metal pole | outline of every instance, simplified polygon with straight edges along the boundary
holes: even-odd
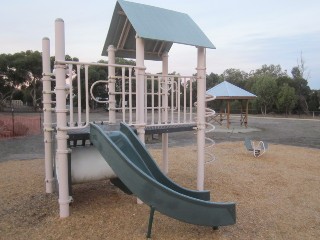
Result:
[[[168,172],[168,133],[163,133],[162,136],[162,153],[163,163],[162,169],[165,174],[169,173]],[[168,75],[168,53],[166,52],[164,52],[162,56],[162,70],[163,78]],[[168,120],[168,114],[166,113],[168,105],[168,101],[165,95],[162,95],[162,102],[163,106],[162,121],[160,122],[167,122]],[[165,90],[163,91],[167,91],[167,86],[165,86],[164,85],[161,87]]]
[[[77,81],[78,93],[78,97],[77,95],[78,99],[78,126],[82,125],[81,124],[81,114],[82,110],[80,109],[82,109],[81,102],[81,80],[80,65],[77,65]]]
[[[132,124],[132,105],[133,107],[132,102],[132,68],[129,68],[129,124]]]
[[[12,108],[12,132],[13,136],[15,136],[15,132],[14,121],[14,108]]]
[[[145,87],[144,89],[145,80],[144,73],[145,75],[144,56],[144,40],[138,36],[136,36],[136,70],[137,68],[136,75],[136,108],[137,130],[140,141],[141,140],[144,144],[145,140],[145,118],[144,114],[145,100],[144,94]]]
[[[154,76],[151,76],[151,80],[150,78],[151,84],[151,107],[152,117],[151,124],[154,124],[154,119],[155,105],[154,100],[155,96],[154,89],[155,91],[154,86]]]
[[[122,89],[121,100],[122,116],[122,121],[125,122],[125,94],[126,96],[125,87],[125,67],[123,67],[121,68],[122,72]]]
[[[115,78],[114,80],[115,74],[115,67],[109,65],[108,68],[108,73],[109,77],[108,81],[109,81],[108,85],[109,101],[109,122],[112,123],[116,123],[116,113],[115,109],[116,105],[115,92]],[[113,45],[110,45],[108,48],[108,64],[115,64],[115,49]]]
[[[57,150],[56,150],[58,174],[59,190],[60,218],[64,218],[70,215],[69,210],[70,196],[69,198],[68,175],[68,160],[67,156],[68,152],[67,143],[68,135],[65,129],[67,125],[67,114],[66,103],[65,74],[65,65],[59,64],[55,65],[56,71],[56,104],[57,126]],[[56,19],[55,24],[55,59],[58,61],[65,61],[65,40],[64,21],[61,19]]]
[[[145,100],[144,93],[145,95],[145,87],[144,89],[145,80],[144,51],[144,40],[138,36],[136,36],[136,114],[137,130],[138,136],[141,141],[141,142],[145,143],[145,118],[144,114]],[[139,199],[137,199],[137,203],[140,204],[143,202]]]
[[[204,190],[204,168],[205,146],[205,104],[206,82],[206,65],[205,52],[205,48],[201,47],[198,47],[197,70],[197,154],[198,158],[197,175],[197,190]]]
[[[148,124],[148,114],[147,116],[148,110],[147,112],[148,108],[148,103],[147,96],[148,98],[147,84],[148,80],[147,76],[144,76],[144,99],[145,97],[144,101],[145,103],[144,114],[144,123],[147,124]]]
[[[73,68],[72,64],[69,64],[68,69],[69,67],[69,124],[72,128],[74,126],[74,122],[73,113],[74,115],[73,106],[73,83],[72,68]]]
[[[51,105],[52,101],[51,94],[51,80],[50,76],[51,72],[50,61],[50,42],[49,38],[44,37],[42,41],[42,56],[43,78],[43,111],[44,117],[43,124],[45,155],[45,173],[46,193],[53,193],[53,185],[54,179],[53,175],[52,144],[52,134],[53,130],[52,125],[52,118]],[[40,117],[41,119],[41,114]],[[41,120],[40,123],[41,125]]]
[[[150,207],[150,213],[148,227],[147,234],[146,238],[147,236],[147,239],[150,239],[151,237],[152,227],[154,216],[155,208],[151,206]]]

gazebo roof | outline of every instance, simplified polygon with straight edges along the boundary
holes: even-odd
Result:
[[[145,59],[150,60],[160,60],[163,52],[169,52],[173,43],[177,43],[194,46],[214,49],[215,47],[193,20],[186,14],[174,11],[156,7],[120,0],[118,0],[115,7],[107,36],[102,53],[103,56],[107,56],[107,50],[109,45],[113,45],[116,49],[116,57],[135,58],[135,37],[137,35],[145,40]]]
[[[252,99],[257,97],[257,96],[249,92],[230,83],[226,81],[223,81],[223,82],[210,89],[206,91],[206,93],[211,95],[216,96],[216,99]]]

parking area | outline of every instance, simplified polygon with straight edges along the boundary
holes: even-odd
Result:
[[[320,148],[320,120],[312,119],[275,118],[256,117],[250,116],[249,121],[248,128],[242,127],[237,117],[233,116],[231,119],[231,125],[229,129],[223,126],[216,125],[216,130],[213,132],[206,135],[210,136],[216,143],[230,141],[242,141],[246,137],[256,140],[263,140],[273,144],[278,144],[289,145],[313,148]],[[37,135],[0,140],[0,161],[30,159],[44,158],[44,148],[43,137],[42,133]],[[169,133],[169,146],[184,146],[194,144],[196,144],[196,136],[194,131],[190,132]],[[146,145],[151,148],[161,148],[161,144],[160,139]],[[95,113],[95,119],[103,119],[103,116],[107,114],[105,113]]]
[[[278,118],[256,117],[250,116],[249,120],[248,129],[240,125],[239,117],[231,117],[231,124],[229,128],[215,124],[216,129],[211,133],[206,134],[218,143],[228,141],[243,141],[245,137],[248,137],[255,140],[263,140],[275,144],[279,144],[315,148],[320,148],[320,120],[310,119],[279,118]],[[191,140],[195,141],[193,138],[194,133],[188,132],[181,133],[170,134],[169,140],[173,144],[180,144],[185,145]]]

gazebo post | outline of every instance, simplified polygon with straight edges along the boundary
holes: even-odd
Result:
[[[249,99],[247,99],[246,102],[246,108],[245,117],[245,121],[244,124],[245,122],[245,126],[247,129],[248,121],[248,111],[249,103]]]
[[[240,109],[241,113],[240,111],[241,117],[242,119],[242,114],[244,113],[243,110],[243,102],[241,98],[240,103]]]
[[[230,101],[228,98],[227,103],[227,127],[229,130],[230,120]]]
[[[246,118],[245,113],[243,110],[243,101],[244,100],[240,99],[240,125],[242,126],[244,122],[245,124],[245,116]]]

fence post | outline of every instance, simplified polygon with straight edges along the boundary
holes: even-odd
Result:
[[[12,132],[13,136],[15,136],[15,132],[14,121],[15,123],[14,118],[14,109],[13,107],[11,113],[12,111]]]
[[[41,134],[41,125],[42,127],[41,122],[42,124],[41,112],[39,112],[39,129]]]

